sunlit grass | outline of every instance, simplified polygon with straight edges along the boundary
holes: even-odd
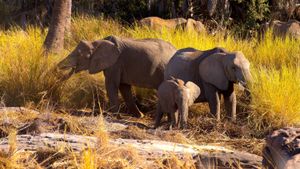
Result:
[[[0,63],[0,87],[1,95],[7,105],[20,105],[24,104],[28,101],[38,102],[47,92],[54,88],[56,83],[58,79],[51,75],[51,68],[56,61],[57,61],[58,57],[52,56],[47,57],[43,56],[43,51],[42,47],[44,36],[38,28],[30,27],[26,32],[18,30],[18,29],[7,32],[0,37],[0,56],[1,54]]]
[[[14,131],[11,131],[8,137],[9,152],[0,151],[0,168],[3,169],[17,169],[30,168],[34,168],[38,169],[42,168],[37,162],[33,157],[32,159],[32,153],[30,152],[23,151],[17,150],[17,133],[14,129]]]
[[[100,91],[101,82],[103,79],[100,74],[96,76],[101,78],[94,78],[86,74],[79,74],[66,81],[61,81],[60,76],[55,70],[55,64],[68,54],[68,50],[63,51],[60,55],[52,55],[44,56],[43,43],[45,36],[38,27],[30,27],[25,31],[15,28],[9,31],[0,31],[0,93],[1,101],[7,106],[20,106],[32,103],[36,105],[45,100],[50,100],[56,105],[60,103],[67,107],[85,107],[92,104],[93,96],[95,91]]]
[[[254,69],[253,74],[254,82],[251,87],[252,95],[252,102],[250,106],[252,108],[252,112],[250,116],[250,122],[256,129],[261,130],[267,128],[277,127],[281,127],[289,125],[295,125],[300,124],[300,106],[299,102],[300,96],[300,68],[290,68],[283,65],[279,70],[272,68],[265,69],[267,68],[259,67]]]
[[[68,40],[71,47],[74,47],[81,40],[95,40],[100,39],[113,34],[116,35],[125,35],[126,33],[124,28],[116,21],[110,19],[106,19],[94,17],[86,16],[81,16],[73,18],[72,19],[72,27],[71,25],[72,34],[71,38]]]

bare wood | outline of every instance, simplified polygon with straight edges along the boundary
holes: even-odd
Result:
[[[67,0],[67,5],[66,9],[67,7],[66,16],[65,31],[66,37],[70,38],[71,36],[71,21],[72,5],[72,0]]]
[[[263,151],[263,163],[264,167],[268,169],[279,168],[281,169],[300,168],[300,128],[285,128],[277,130],[276,130],[266,137],[266,145]]]
[[[30,109],[23,107],[0,107],[0,112],[1,114],[5,113],[16,112],[25,113],[29,113],[27,112],[33,113],[37,115],[41,113],[40,112]]]
[[[221,146],[199,145],[195,145],[181,144],[156,140],[144,140],[122,139],[112,139],[108,144],[120,147],[131,147],[137,150],[140,155],[144,156],[151,161],[158,158],[167,158],[173,155],[180,157],[187,155],[191,155],[195,160],[198,168],[204,168],[210,165],[221,167],[232,167],[236,168],[240,167],[245,168],[260,168],[261,157],[249,153],[230,150]],[[72,149],[75,152],[79,152],[87,148],[96,148],[97,144],[97,138],[95,137],[53,133],[43,133],[37,136],[25,135],[17,135],[17,150],[36,151],[42,149],[47,149],[51,148],[55,149],[59,149],[63,147]],[[0,140],[0,150],[7,152],[9,151],[8,138],[4,138]]]

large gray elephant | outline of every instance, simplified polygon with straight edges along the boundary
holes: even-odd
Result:
[[[175,47],[169,43],[159,39],[144,39],[138,40],[125,38],[121,38],[114,36],[109,36],[103,39],[91,42],[87,41],[81,41],[75,49],[63,60],[57,65],[61,69],[67,69],[72,68],[75,73],[79,72],[83,70],[88,70],[90,74],[94,74],[103,71],[105,78],[105,85],[112,111],[118,111],[119,107],[118,90],[119,90],[126,103],[127,109],[137,117],[142,117],[143,113],[138,108],[135,103],[132,93],[132,85],[140,87],[157,89],[164,79],[164,74],[165,66],[176,51]]]
[[[236,121],[236,96],[234,90],[234,83],[239,83],[246,87],[247,81],[251,81],[251,76],[249,68],[250,65],[248,60],[244,56],[242,52],[228,52],[222,48],[214,48],[210,50],[202,51],[191,48],[179,49],[168,63],[165,72],[165,81],[173,77],[181,79],[186,82],[191,81],[198,85],[202,92],[195,102],[206,102],[208,101],[211,113],[215,115],[218,121],[220,118],[220,100],[221,94],[223,95],[227,114],[231,117],[232,121]]]

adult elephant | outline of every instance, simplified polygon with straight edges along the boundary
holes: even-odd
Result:
[[[259,37],[261,41],[264,37],[265,38],[267,32],[270,28],[272,31],[273,37],[285,38],[287,37],[300,40],[300,22],[296,20],[289,20],[288,22],[284,22],[277,20],[272,20],[272,21],[262,24],[259,31]]]
[[[91,42],[87,41],[81,41],[75,49],[63,60],[57,65],[61,69],[67,69],[72,68],[75,73],[79,72],[83,70],[88,70],[90,74],[94,74],[103,71],[105,78],[105,85],[107,93],[111,106],[111,110],[115,112],[119,110],[118,90],[119,90],[126,103],[127,109],[137,117],[142,117],[143,113],[138,108],[135,103],[132,93],[132,85],[140,87],[157,89],[164,79],[164,74],[165,66],[176,51],[175,47],[169,43],[159,39],[144,39],[138,40],[125,38],[121,38],[114,36],[109,36],[103,39]]]
[[[206,102],[208,101],[211,113],[215,115],[218,121],[220,120],[220,98],[222,93],[224,98],[225,106],[228,115],[231,116],[232,121],[236,121],[236,97],[233,84],[236,83],[240,83],[244,86],[246,86],[247,81],[251,80],[251,76],[249,68],[249,61],[244,56],[242,52],[228,52],[222,48],[214,48],[210,50],[202,51],[191,48],[179,49],[170,60],[165,71],[165,80],[171,79],[172,77],[180,79],[186,82],[191,81],[198,85],[202,92],[195,102]]]
[[[139,21],[138,24],[143,27],[147,27],[151,29],[151,30],[160,31],[164,28],[170,30],[174,30],[182,25],[186,24],[187,22],[187,20],[183,18],[165,19],[157,17],[146,17],[148,18],[144,18]]]

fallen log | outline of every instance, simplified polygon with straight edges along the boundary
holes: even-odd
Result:
[[[40,113],[37,111],[30,109],[29,109],[22,107],[0,107],[0,116],[1,114],[0,121],[0,137],[4,137],[8,136],[9,132],[13,129],[17,131],[17,134],[36,133],[40,132],[39,131],[38,125],[39,121],[38,116]]]
[[[285,128],[277,130],[276,130],[266,137],[266,145],[264,149],[263,150],[263,164],[265,168],[270,169],[276,168],[283,169],[296,169],[300,168],[300,128]]]
[[[180,144],[176,143],[156,140],[144,140],[122,139],[113,139],[109,141],[109,145],[113,145],[121,148],[131,147],[137,150],[138,154],[145,157],[151,161],[159,158],[163,158],[167,159],[168,157],[176,155],[178,157],[182,157],[188,155],[192,156],[196,163],[197,168],[206,168],[209,166],[214,166],[218,168],[260,168],[261,164],[261,157],[245,152],[231,150],[221,146],[199,145]],[[47,149],[51,148],[56,149],[66,148],[78,153],[85,149],[89,148],[93,149],[99,146],[96,137],[53,133],[44,133],[35,136],[29,135],[18,135],[16,139],[17,145],[17,150],[32,151],[34,152],[43,149]],[[0,151],[9,152],[9,143],[8,138],[0,139]]]
[[[30,109],[23,107],[0,107],[0,112],[1,114],[13,112],[18,112],[24,114],[28,113],[32,113],[37,115],[41,113],[40,112]]]

